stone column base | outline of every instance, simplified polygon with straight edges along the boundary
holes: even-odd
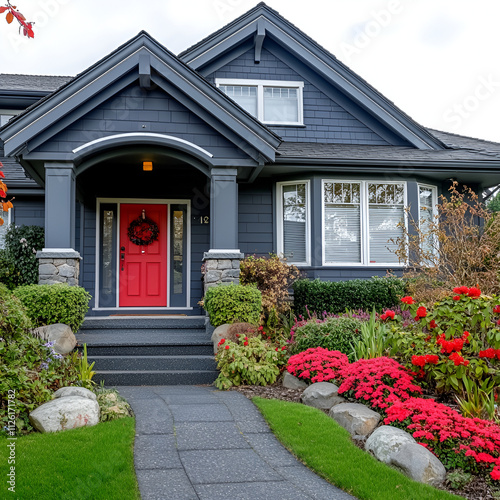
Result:
[[[244,256],[245,255],[238,250],[212,250],[204,253],[203,260],[206,265],[206,270],[204,280],[204,294],[209,287],[210,287],[222,284],[239,284],[240,268],[240,263]]]
[[[79,286],[79,280],[80,263],[81,257],[79,253],[71,249],[44,249],[37,252],[36,256],[39,262],[39,285],[46,284],[66,283],[71,286]]]

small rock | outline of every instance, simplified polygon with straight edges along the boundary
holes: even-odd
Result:
[[[34,428],[43,433],[50,432],[54,432],[87,426],[92,426],[99,423],[99,406],[97,402],[87,398],[73,396],[69,397],[58,398],[43,404],[30,413],[29,417],[30,421]]]
[[[307,383],[304,381],[294,376],[287,371],[284,372],[283,384],[282,384],[285,388],[292,389],[303,389],[307,388]]]
[[[375,429],[373,433],[368,438],[365,445],[365,449],[373,454],[378,460],[388,464],[390,461],[390,456],[397,451],[404,445],[408,443],[416,443],[416,442],[412,435],[398,428],[385,425]]]
[[[211,339],[213,343],[214,347],[214,354],[216,354],[218,349],[218,344],[220,340],[227,337],[227,332],[231,325],[229,324],[225,324],[218,327],[213,331]]]
[[[85,388],[81,387],[70,386],[68,387],[64,387],[59,389],[53,394],[53,398],[76,397],[86,398],[91,400],[96,401],[97,399],[96,395],[91,391]]]
[[[334,406],[330,409],[329,416],[332,418],[349,432],[353,436],[368,436],[375,429],[379,422],[381,417],[378,413],[361,404],[353,403],[345,403]]]
[[[443,465],[435,455],[422,446],[416,443],[407,443],[397,451],[391,455],[389,463],[398,469],[404,474],[416,481],[434,486],[439,486],[444,480],[446,476],[446,471]]]
[[[58,354],[66,355],[75,348],[77,341],[71,329],[68,325],[57,323],[59,324],[54,324],[40,327],[32,330],[31,334],[43,340],[54,342],[53,348]]]
[[[301,397],[303,403],[310,406],[320,409],[329,409],[336,405],[343,403],[346,400],[338,395],[338,387],[332,383],[326,382],[318,382],[312,384],[305,389]]]

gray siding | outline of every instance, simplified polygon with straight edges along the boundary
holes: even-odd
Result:
[[[89,306],[91,310],[95,305],[95,301],[94,297],[95,293],[96,265],[96,212],[95,207],[84,206],[83,211],[83,222],[84,226],[83,233],[83,251],[82,256],[83,258],[80,264],[80,285],[84,287],[92,296]]]
[[[114,97],[105,102],[74,123],[37,149],[41,152],[68,152],[83,144],[99,138],[121,133],[140,132],[150,132],[176,136],[206,149],[216,157],[225,158],[247,158],[248,156],[204,122],[195,114],[160,90],[147,91],[137,86],[129,86]]]
[[[44,213],[45,205],[43,199],[22,199],[21,197],[17,196],[14,202],[13,215],[14,213],[13,220],[16,226],[27,225],[34,225],[44,227],[45,223],[45,217]]]
[[[386,141],[355,117],[327,96],[294,70],[272,54],[269,50],[263,49],[260,64],[254,64],[254,50],[252,49],[210,75],[208,79],[214,84],[216,78],[252,79],[273,80],[304,81],[304,121],[305,127],[269,127],[286,141],[355,144],[388,145]]]
[[[274,182],[265,183],[247,186],[248,185],[240,185],[239,194],[239,247],[242,252],[246,254],[268,254],[276,251],[276,246],[274,242],[273,191]]]

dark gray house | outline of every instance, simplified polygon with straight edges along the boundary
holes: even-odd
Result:
[[[401,268],[387,241],[401,234],[397,225],[408,205],[415,220],[430,213],[453,178],[481,190],[500,183],[500,144],[429,130],[419,125],[327,51],[265,4],[261,4],[176,57],[144,31],[74,78],[46,76],[0,75],[0,157],[15,206],[7,216],[9,223],[42,225],[46,232],[45,249],[39,254],[41,283],[63,281],[84,286],[93,297],[89,314],[107,316],[118,312],[198,315],[203,286],[201,266],[205,260],[207,281],[234,281],[242,254],[281,253],[311,276],[329,280],[367,278]]]

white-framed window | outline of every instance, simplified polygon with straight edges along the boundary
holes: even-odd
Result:
[[[323,265],[347,265],[400,266],[398,258],[394,252],[398,246],[391,239],[395,241],[404,235],[403,228],[399,225],[402,221],[406,222],[405,212],[406,200],[406,182],[366,181],[323,180],[322,192],[323,200]]]
[[[419,227],[421,232],[424,237],[420,244],[423,251],[428,252],[436,249],[435,244],[429,231],[431,223],[433,222],[437,213],[437,187],[423,184],[418,184],[418,201]]]
[[[216,84],[218,88],[261,122],[266,124],[283,125],[303,125],[303,82],[295,81],[281,81],[233,79],[216,79]]]
[[[288,262],[299,265],[310,265],[310,192],[309,181],[292,181],[292,182],[277,183],[278,231],[278,254],[282,255],[286,258]]]
[[[10,209],[6,212],[0,210],[0,216],[3,220],[4,221],[3,225],[0,226],[0,249],[3,249],[5,246],[5,235],[9,226],[11,222],[12,209]]]

